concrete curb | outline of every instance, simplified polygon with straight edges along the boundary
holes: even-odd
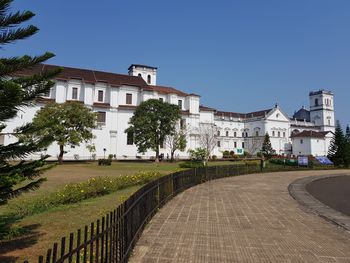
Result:
[[[288,189],[290,195],[298,202],[305,207],[308,211],[317,215],[334,224],[343,228],[350,234],[350,217],[344,214],[329,207],[321,202],[315,198],[309,193],[308,193],[306,189],[306,185],[314,181],[331,177],[342,176],[334,174],[336,175],[330,175],[312,176],[298,179],[289,184]]]

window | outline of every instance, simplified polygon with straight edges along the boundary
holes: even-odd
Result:
[[[78,98],[78,88],[74,87],[72,89],[72,100],[77,100]]]
[[[319,103],[317,97],[315,100],[315,106],[319,106]]]
[[[331,121],[332,120],[328,119],[328,125],[331,126]]]
[[[244,133],[242,133],[242,137],[244,137]]]
[[[258,136],[259,136],[259,130],[258,132],[257,130],[255,135]]]
[[[181,110],[182,108],[182,100],[178,100],[178,105]]]
[[[272,136],[275,137],[275,131],[272,131]]]
[[[300,144],[303,144],[303,139],[300,139]]]
[[[237,142],[234,142],[234,148],[237,148]]]
[[[164,99],[163,98],[159,98],[159,101],[164,102]]]
[[[217,131],[217,136],[220,136],[220,131]]]
[[[247,133],[246,131],[245,136],[248,137],[248,132]]]
[[[234,132],[234,137],[237,137],[237,132]]]
[[[244,150],[244,146],[245,146],[243,141],[242,143],[242,147]]]
[[[147,83],[150,84],[151,84],[151,75],[148,75],[147,78]]]
[[[98,102],[103,102],[103,98],[104,94],[103,90],[98,90]]]
[[[133,132],[127,132],[127,145],[133,145],[134,143],[134,136]]]
[[[132,94],[128,93],[126,95],[126,104],[132,104]]]
[[[286,132],[283,132],[283,137],[286,137]]]
[[[221,147],[221,142],[219,141],[217,141],[217,147]]]
[[[229,135],[229,131],[226,131],[226,137],[230,136]]]
[[[142,77],[141,73],[138,73],[138,76],[141,77]]]
[[[278,131],[278,137],[282,136],[281,135],[280,131]]]
[[[183,119],[181,119],[180,122],[180,128],[183,129],[184,129],[186,125],[186,121]]]
[[[106,121],[106,112],[99,111],[98,113],[97,111],[97,124],[101,125],[102,124],[104,125]]]

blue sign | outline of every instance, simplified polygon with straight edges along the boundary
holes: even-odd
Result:
[[[298,165],[301,166],[308,166],[308,157],[306,156],[298,156]]]
[[[327,157],[323,156],[317,156],[319,157],[315,157],[321,164],[328,165],[333,165],[333,162],[328,159]]]

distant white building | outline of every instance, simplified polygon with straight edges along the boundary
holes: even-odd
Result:
[[[320,90],[309,94],[310,100],[310,110],[302,108],[291,118],[277,105],[269,109],[248,113],[226,112],[200,105],[200,95],[186,93],[174,88],[156,85],[157,68],[144,65],[133,64],[129,68],[128,75],[103,72],[92,70],[64,67],[63,71],[55,78],[55,85],[48,94],[37,100],[36,105],[29,108],[25,108],[13,119],[7,122],[7,126],[0,135],[0,144],[8,144],[16,141],[16,137],[12,134],[15,128],[31,121],[37,111],[49,102],[62,103],[68,101],[78,101],[98,113],[98,128],[93,131],[96,137],[90,144],[94,144],[96,148],[96,159],[112,153],[118,159],[130,159],[141,158],[148,159],[154,156],[155,152],[149,151],[144,154],[138,153],[131,134],[126,134],[125,130],[128,126],[128,122],[137,106],[143,101],[153,98],[177,105],[181,108],[182,118],[179,124],[187,129],[187,150],[176,153],[179,158],[188,158],[188,150],[200,147],[200,128],[208,124],[216,128],[216,146],[212,153],[221,158],[223,151],[234,151],[237,155],[247,151],[253,154],[259,151],[266,132],[270,135],[271,143],[277,154],[311,155],[322,156],[327,154],[331,133],[324,133],[327,131],[334,132],[335,127],[333,94],[329,91]],[[78,147],[66,147],[65,159],[86,159],[91,157],[91,153],[87,150],[85,143]],[[26,75],[57,67],[50,65],[41,65],[30,70],[18,73],[17,76]],[[50,154],[54,160],[58,153],[58,146],[54,143],[43,153],[39,153],[30,158],[37,158],[42,154]],[[161,153],[170,154],[169,148],[161,148]]]

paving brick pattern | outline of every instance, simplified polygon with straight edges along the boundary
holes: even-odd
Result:
[[[295,179],[307,176],[329,174],[350,174],[350,171],[291,172],[247,175],[216,180],[191,188],[175,197],[156,214],[144,231],[133,252],[130,262],[259,262],[350,262],[350,233],[316,215],[309,212],[289,195],[287,187]]]

